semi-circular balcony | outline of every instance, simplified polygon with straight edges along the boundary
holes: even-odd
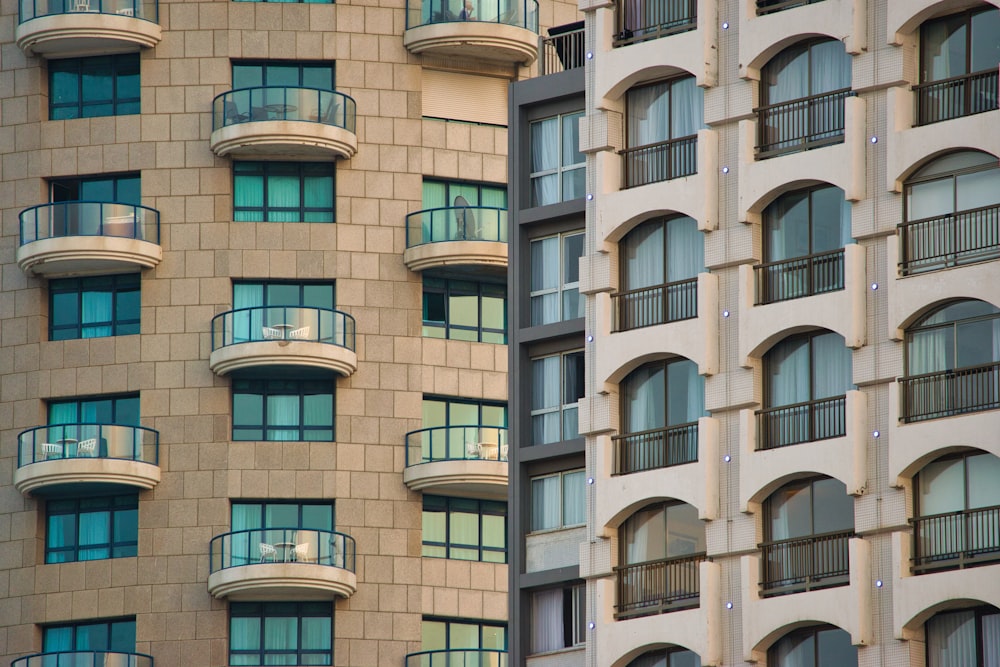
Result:
[[[531,65],[537,57],[538,41],[538,4],[536,0],[524,0],[509,2],[497,0],[406,0],[406,30],[404,34],[404,45],[412,54],[423,54],[452,58],[495,61],[511,64]],[[471,5],[471,14],[466,7]]]
[[[153,667],[155,661],[151,655],[139,653],[130,653],[106,651],[61,651],[30,654],[16,659],[11,662],[11,667]]]
[[[447,666],[508,667],[508,653],[504,651],[487,649],[453,649],[449,650],[441,650],[423,651],[409,654],[405,656],[404,667],[442,667]]]
[[[507,209],[481,206],[454,206],[421,210],[406,216],[407,247],[404,253],[404,262],[410,270],[415,271],[452,266],[465,266],[500,274],[505,272],[508,264],[507,227]]]
[[[336,158],[350,158],[357,152],[356,119],[356,104],[353,98],[338,92],[313,88],[268,86],[232,90],[216,96],[213,102],[213,121],[210,148],[216,155],[248,159],[293,160],[330,160]]]
[[[410,490],[434,494],[502,500],[507,498],[509,448],[506,427],[470,425],[423,428],[406,434],[406,466],[403,472],[403,480]]]
[[[25,272],[49,278],[73,275],[119,273],[154,267],[162,260],[159,226],[159,212],[147,207],[128,204],[85,201],[69,201],[44,204],[26,209],[20,213],[20,238],[16,256],[18,264]]]
[[[283,367],[311,368],[330,371],[349,377],[357,370],[358,363],[355,351],[355,319],[343,312],[326,308],[298,306],[258,306],[227,311],[212,319],[212,351],[210,357],[210,369],[219,375],[252,368]]]
[[[158,0],[20,0],[18,23],[15,33],[16,43],[26,54],[48,58],[59,58],[132,52],[144,47],[152,47],[160,42],[162,32],[158,20]]]
[[[358,590],[355,570],[356,548],[354,538],[337,531],[293,528],[281,529],[275,528],[234,531],[213,537],[210,546],[210,571],[208,587],[211,596],[233,600],[331,600],[337,597],[350,597]]]
[[[100,492],[124,486],[146,490],[151,489],[160,481],[161,473],[158,461],[158,431],[143,427],[106,424],[73,423],[35,427],[18,434],[18,466],[14,474],[14,485],[21,494],[47,495],[51,494]]]

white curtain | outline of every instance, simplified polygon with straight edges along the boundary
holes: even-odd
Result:
[[[627,91],[627,130],[628,136],[627,147],[634,148],[670,139],[670,82],[637,88]]]
[[[981,631],[983,647],[983,667],[1000,667],[1000,613],[993,613],[982,617]]]
[[[584,478],[584,471],[565,473],[562,477],[563,488],[562,493],[563,519],[562,523],[565,527],[586,524],[586,512]]]
[[[810,94],[815,95],[851,87],[851,57],[847,54],[843,43],[837,40],[830,40],[815,44],[810,47],[811,51],[810,66],[811,71]]]
[[[704,127],[703,100],[703,89],[697,86],[695,77],[686,77],[672,82],[670,102],[671,106],[671,122],[670,137],[674,139],[694,135],[700,129]]]
[[[264,322],[264,313],[262,309],[258,308],[254,310],[234,313],[231,325],[233,331],[229,332],[232,342],[243,342],[262,339],[262,329]],[[256,283],[234,283],[233,288],[233,309],[254,308],[264,305],[264,289],[262,284]]]
[[[704,271],[704,245],[702,236],[697,227],[697,222],[689,217],[675,218],[667,223],[666,238],[667,255],[666,262],[667,267],[666,282],[672,282],[694,278],[699,273]]]
[[[926,626],[927,654],[927,667],[968,667],[976,664],[975,612],[970,611],[938,614],[928,621]]]
[[[665,426],[666,376],[662,363],[649,366],[644,366],[632,372],[623,384],[627,411],[627,432],[635,433]]]
[[[532,479],[531,484],[531,531],[548,530],[560,527],[560,475]]]
[[[953,366],[952,353],[953,347],[953,327],[942,327],[920,331],[914,331],[910,336],[907,348],[907,374],[913,376],[945,370]]]
[[[532,596],[532,618],[531,653],[539,653],[557,650],[565,647],[563,615],[563,593],[562,588],[536,592]]]
[[[533,444],[543,444],[560,440],[560,416],[558,408],[560,404],[560,390],[561,356],[552,356],[534,360],[532,364],[532,411],[550,410],[550,412],[532,415],[533,429]]]
[[[535,173],[557,169],[559,157],[559,117],[531,123],[531,172]],[[542,176],[532,177],[532,205],[537,206],[559,202],[558,173]]]
[[[530,247],[531,257],[531,266],[530,287],[532,294],[531,299],[531,325],[545,324],[559,321],[559,255],[560,245],[558,236],[536,241],[532,242]],[[547,293],[535,295],[538,291],[547,291]]]
[[[663,224],[658,221],[643,224],[630,232],[621,244],[622,259],[625,267],[625,290],[634,290],[666,283],[664,260],[664,233]]]
[[[113,303],[112,293],[107,291],[83,291],[82,296],[82,305],[81,320],[83,324],[81,333],[83,338],[108,336],[112,335],[112,327],[109,323],[114,319],[112,315]],[[99,325],[93,325],[88,323],[102,323]]]
[[[810,382],[809,355],[809,345],[807,340],[782,341],[768,353],[769,390],[770,394],[768,403],[770,407],[777,407],[799,403],[809,400]]]
[[[830,333],[811,338],[812,346],[812,366],[813,399],[829,398],[844,395],[852,386],[852,363],[851,352],[846,346],[844,339],[837,334]]]

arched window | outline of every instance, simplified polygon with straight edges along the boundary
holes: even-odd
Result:
[[[909,422],[1000,408],[1000,309],[981,300],[963,300],[949,303],[932,311],[907,330],[905,356],[906,377],[899,379],[903,401],[903,420]]]
[[[621,291],[612,297],[615,316],[614,331],[623,331],[697,317],[697,274],[704,271],[704,244],[695,219],[684,216],[649,220],[629,232],[621,241],[619,247],[619,262],[621,266]]]
[[[697,171],[697,131],[703,127],[703,90],[697,86],[694,76],[685,76],[630,89],[626,95],[626,148],[623,152],[624,189],[691,175]]]
[[[927,653],[926,667],[949,667],[963,665],[982,667],[990,667],[1000,664],[1000,610],[990,605],[977,608],[943,612],[937,614],[927,621],[925,628]]]
[[[848,542],[854,533],[854,502],[843,483],[833,478],[819,477],[792,482],[772,493],[764,503],[764,531],[765,541],[762,545],[762,592],[766,595],[778,595],[847,584],[849,580]]]
[[[638,511],[626,520],[619,531],[620,543],[620,564],[617,568],[617,594],[616,619],[669,612],[698,605],[700,588],[699,563],[705,559],[706,549],[704,524],[699,520],[696,508],[681,502],[668,502],[649,506]]]
[[[614,437],[616,474],[624,474],[698,461],[698,418],[705,415],[704,404],[704,379],[698,372],[696,364],[687,359],[675,359],[646,364],[630,373],[622,383],[621,394],[622,435]]]
[[[844,130],[844,101],[851,91],[851,56],[845,52],[844,44],[835,39],[802,42],[785,49],[763,67],[761,73],[761,106],[758,110],[757,158],[761,159],[791,152],[796,152],[842,142]]]
[[[915,477],[913,533],[914,537],[913,567],[914,573],[961,568],[993,563],[1000,560],[1000,483],[1000,458],[986,452],[972,451],[960,454],[944,456],[925,466]]]
[[[904,221],[899,227],[901,242],[900,271],[904,276],[954,266],[1000,258],[1000,166],[995,156],[977,151],[963,151],[949,154],[928,163],[907,180],[904,190]]]
[[[756,304],[764,304],[844,289],[844,246],[851,242],[851,210],[842,190],[834,186],[821,186],[788,193],[779,197],[765,209],[763,217],[764,230],[763,249],[765,263],[756,267],[757,287]]]
[[[826,330],[807,334],[792,336],[776,344],[764,357],[764,393],[765,409],[758,411],[758,449],[766,449],[843,436],[846,432],[846,393],[852,386],[852,370],[851,353],[840,335]]]
[[[769,650],[767,663],[769,667],[858,667],[857,649],[851,644],[850,634],[832,625],[808,627],[796,630],[779,639]]]
[[[626,667],[701,667],[700,657],[694,652],[676,646],[647,652],[630,661]]]

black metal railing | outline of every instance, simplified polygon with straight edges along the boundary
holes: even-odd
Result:
[[[153,667],[154,663],[153,656],[146,654],[109,651],[63,651],[61,652],[48,652],[32,654],[15,659],[11,663],[11,667]]]
[[[900,269],[904,276],[964,264],[1000,258],[1000,204],[957,212],[951,214],[901,223],[898,227],[900,240]]]
[[[80,13],[96,16],[100,14],[109,14],[158,22],[158,0],[20,0],[19,5],[19,24],[40,17],[65,14]]]
[[[412,653],[405,656],[405,667],[508,667],[508,653],[504,651],[485,649],[452,649],[450,650],[435,650]]]
[[[650,326],[689,319],[697,317],[697,277],[661,285],[636,289],[612,295],[612,308],[614,316],[612,332],[620,332]]]
[[[844,249],[797,258],[760,264],[754,267],[756,281],[755,305],[766,304],[810,296],[844,289]]]
[[[158,465],[158,431],[146,427],[109,424],[83,423],[69,423],[41,426],[26,430],[18,434],[18,467],[46,461],[73,459],[117,459]]]
[[[405,467],[431,462],[459,460],[480,460],[507,461],[509,451],[506,427],[474,425],[455,425],[451,426],[431,427],[408,432],[405,436],[406,444]]]
[[[920,126],[998,109],[998,69],[994,69],[962,75],[920,84],[913,87],[916,104],[916,125]]]
[[[854,530],[769,542],[761,544],[762,566],[761,593],[766,596],[798,592],[848,584],[850,571],[849,556],[849,541],[854,535]]]
[[[620,1],[618,8],[618,31],[613,42],[614,48],[697,29],[697,0],[643,0],[639,2]]]
[[[760,16],[785,10],[817,3],[823,0],[756,0],[756,15]]]
[[[538,0],[470,0],[471,11],[465,7],[466,0],[406,0],[406,29],[432,24],[458,22],[472,22],[502,24],[520,27],[538,33]]]
[[[63,201],[32,206],[19,213],[19,241],[21,245],[44,239],[84,236],[118,237],[146,241],[156,244],[160,243],[159,212],[151,208],[138,205],[89,201]]]
[[[670,558],[616,567],[617,587],[616,619],[622,619],[670,612],[699,606],[700,590],[699,564],[708,559],[704,553],[687,556]]]
[[[914,574],[944,570],[968,568],[1000,561],[1000,505],[921,517],[911,519],[913,530],[913,541],[912,570]]]
[[[582,21],[570,25],[550,28],[548,36],[539,36],[539,54],[540,76],[584,67],[585,63],[584,30]]]
[[[903,422],[913,422],[987,410],[1000,409],[1000,360],[986,364],[899,378],[902,401],[901,414]]]
[[[228,91],[215,97],[212,104],[213,131],[231,125],[260,121],[304,121],[336,126],[354,133],[356,122],[356,101],[349,96],[335,91],[313,88],[268,86],[245,88]]]
[[[640,432],[624,434],[612,438],[614,449],[614,467],[613,474],[620,475],[696,462],[698,458],[698,421]]]
[[[226,311],[214,317],[211,324],[213,351],[226,346],[252,342],[273,341],[285,342],[294,341],[318,342],[340,346],[353,351],[355,347],[356,323],[352,316],[341,311],[327,308],[299,306],[257,306]]]
[[[843,142],[845,123],[845,99],[854,94],[849,87],[840,90],[761,107],[753,111],[758,115],[756,156],[758,160],[783,154],[807,150]]]
[[[355,541],[351,536],[337,531],[295,528],[269,528],[234,531],[215,536],[210,543],[210,573],[229,568],[250,565],[290,562],[309,563],[355,571],[356,548]]]
[[[637,147],[623,149],[620,153],[623,159],[624,189],[691,175],[697,172],[697,134],[684,137],[677,138]]]
[[[756,411],[758,433],[757,450],[772,449],[797,444],[844,436],[846,432],[846,396],[841,396],[815,400],[795,404]]]

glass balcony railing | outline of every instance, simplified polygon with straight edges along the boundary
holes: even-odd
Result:
[[[210,573],[233,567],[273,563],[309,563],[355,571],[356,547],[354,538],[346,534],[330,530],[291,528],[269,528],[234,531],[213,537],[210,544]]]
[[[506,427],[469,425],[465,426],[448,426],[424,428],[406,433],[406,467],[430,462],[464,460],[492,460],[507,461],[509,450]]]
[[[138,426],[84,423],[71,423],[36,427],[23,431],[18,436],[18,468],[44,461],[74,459],[117,459],[158,465],[158,431]]]
[[[480,241],[507,242],[507,210],[493,207],[475,206],[457,206],[421,210],[406,216],[407,248],[430,243],[453,241]]]
[[[21,0],[19,4],[19,24],[39,17],[78,13],[111,14],[142,19],[158,23],[158,0]]]
[[[104,651],[62,651],[31,654],[11,661],[11,667],[153,667],[154,663],[153,657],[147,654]]]
[[[212,350],[243,343],[267,341],[308,341],[336,345],[353,351],[355,347],[356,325],[353,317],[341,311],[325,308],[298,306],[259,306],[231,310],[215,316],[212,321]]]
[[[354,134],[356,122],[356,104],[354,99],[342,93],[314,88],[269,86],[237,89],[217,95],[213,101],[213,131],[231,125],[260,121],[299,121],[314,122],[339,127]]]
[[[508,667],[508,654],[504,651],[489,649],[454,649],[450,650],[439,650],[425,651],[409,654],[405,657],[405,667]]]
[[[406,0],[406,29],[432,24],[455,22],[472,22],[502,24],[523,28],[538,33],[538,0]]]
[[[20,245],[44,239],[80,236],[97,236],[126,238],[147,241],[156,244],[160,243],[159,212],[154,209],[137,205],[88,201],[68,201],[36,205],[20,212]]]

